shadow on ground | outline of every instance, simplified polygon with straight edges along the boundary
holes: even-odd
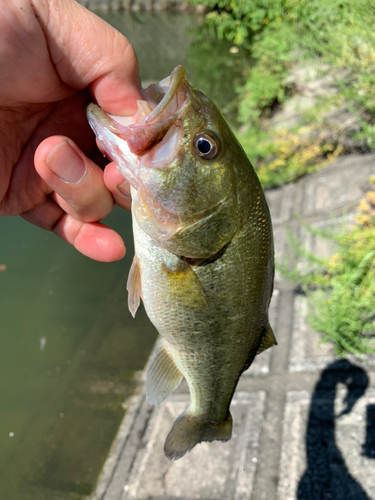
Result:
[[[307,468],[299,483],[297,500],[370,500],[363,488],[350,473],[343,457],[335,441],[335,421],[343,415],[350,413],[354,405],[363,395],[369,383],[369,379],[365,371],[347,360],[341,359],[327,366],[315,387],[311,403],[306,438]],[[370,458],[375,458],[375,405],[368,405],[367,412],[366,440],[363,446],[363,455]],[[344,400],[345,406],[341,413],[335,415],[334,406],[336,391],[338,383],[344,384],[348,390]]]

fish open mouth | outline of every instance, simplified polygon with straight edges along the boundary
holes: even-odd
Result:
[[[185,69],[178,65],[173,71],[170,76],[156,84],[152,84],[144,91],[146,100],[138,101],[138,112],[133,116],[123,117],[108,115],[95,104],[91,102],[87,107],[87,115],[89,123],[100,143],[106,152],[119,166],[120,170],[128,179],[130,163],[137,164],[140,157],[146,154],[157,144],[163,140],[184,109],[187,99],[189,85],[186,79]],[[168,152],[176,145],[176,137],[159,157],[168,156]]]
[[[148,186],[144,185],[144,177],[149,169],[166,169],[171,168],[182,144],[182,133],[181,120],[189,104],[192,89],[187,81],[185,70],[179,65],[173,71],[170,76],[156,84],[150,85],[144,92],[145,100],[138,101],[138,112],[133,116],[110,116],[94,103],[88,104],[86,112],[89,123],[106,154],[116,163],[119,171],[132,187],[133,206],[136,219],[148,235],[157,240],[169,240],[181,227],[181,217],[176,213],[172,213],[163,206]]]

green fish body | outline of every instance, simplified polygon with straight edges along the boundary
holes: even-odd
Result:
[[[134,315],[142,298],[148,316],[160,334],[147,374],[146,392],[148,401],[154,405],[160,404],[185,378],[190,389],[191,405],[175,422],[166,440],[164,449],[167,458],[178,459],[200,442],[218,440],[226,441],[231,438],[232,420],[229,408],[239,377],[250,366],[256,354],[277,343],[267,317],[273,287],[274,259],[271,218],[260,183],[242,148],[212,101],[189,85],[183,68],[177,67],[169,78],[145,90],[150,96],[149,102],[140,104],[138,115],[122,126],[91,103],[88,108],[88,119],[100,142],[132,186],[132,208],[135,255],[128,282],[130,312]]]

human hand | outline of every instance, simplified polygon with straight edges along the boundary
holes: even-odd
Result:
[[[98,222],[111,212],[116,201],[124,209],[130,209],[129,187],[112,163],[106,166],[104,173],[95,161],[103,165],[103,157],[97,148],[95,138],[87,122],[84,106],[91,94],[99,105],[112,114],[136,113],[136,101],[141,98],[137,58],[127,39],[102,20],[72,0],[58,2],[51,0],[4,0],[0,13],[0,215],[20,215],[31,223],[53,232],[75,247],[82,253],[96,260],[109,262],[122,258],[125,252],[124,242],[116,232]]]

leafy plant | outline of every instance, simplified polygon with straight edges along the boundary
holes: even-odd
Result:
[[[338,249],[330,259],[317,259],[313,256],[305,254],[310,266],[309,273],[302,275],[294,270],[290,272],[282,265],[283,274],[300,283],[302,288],[308,296],[311,306],[308,321],[314,329],[323,334],[322,342],[332,341],[336,354],[341,355],[350,354],[361,355],[375,352],[375,313],[374,308],[375,292],[375,178],[372,178],[370,188],[359,205],[355,224],[347,231],[332,237]],[[314,231],[318,234],[323,235],[318,231]]]
[[[274,132],[272,139],[262,132],[240,135],[241,142],[249,157],[254,159],[257,174],[264,188],[268,188],[294,181],[304,175],[324,167],[330,161],[342,152],[342,147],[324,135],[319,135],[318,127],[299,127],[295,132],[285,129]],[[313,141],[310,135],[303,135],[307,132],[317,131],[317,136]]]
[[[242,50],[242,55],[249,63],[242,68],[243,83],[237,77],[237,99],[231,98],[232,108],[238,105],[238,119],[246,127],[239,135],[247,153],[253,161],[261,179],[265,186],[272,186],[291,181],[324,165],[325,160],[344,151],[349,152],[353,141],[361,145],[361,151],[375,149],[375,78],[373,68],[375,60],[375,0],[268,0],[189,0],[193,3],[202,3],[210,9],[206,16],[206,26],[219,41],[225,39]],[[337,89],[336,100],[342,108],[347,109],[351,114],[356,130],[344,148],[334,135],[345,136],[346,131],[327,130],[327,123],[322,119],[334,105],[330,96],[322,96],[300,117],[300,121],[292,131],[280,132],[269,125],[269,119],[299,88],[289,78],[291,70],[298,64],[310,65],[310,61],[319,63],[333,78]],[[316,133],[307,135],[299,132],[307,125],[314,129]]]
[[[291,1],[278,0],[188,0],[193,4],[199,4],[204,5],[210,10],[206,15],[206,23],[214,29],[219,39],[225,38],[230,41],[239,46],[243,45],[250,50],[253,37],[263,31],[264,28],[283,16],[285,7]]]

